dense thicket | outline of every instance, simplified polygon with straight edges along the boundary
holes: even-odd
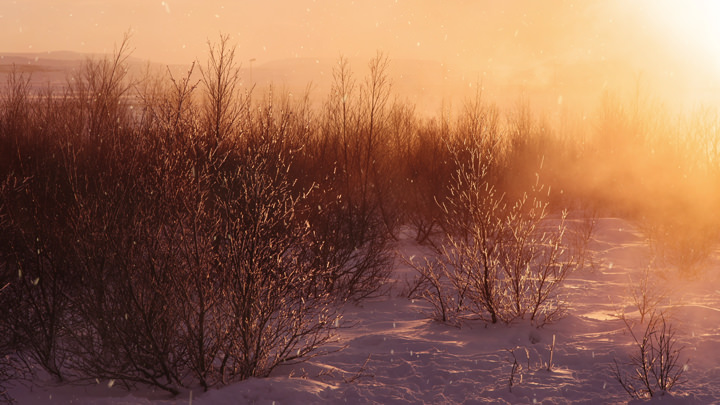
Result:
[[[26,364],[43,370],[59,380],[112,379],[129,386],[142,382],[174,392],[190,383],[206,387],[269,373],[282,362],[306,359],[320,352],[340,323],[339,303],[381,294],[392,263],[392,244],[406,225],[419,241],[432,243],[441,251],[448,238],[483,224],[487,209],[477,215],[447,205],[464,197],[502,196],[491,203],[520,202],[539,177],[551,192],[534,227],[540,227],[545,216],[568,206],[601,207],[609,213],[643,220],[667,258],[696,267],[697,240],[714,244],[714,211],[720,164],[715,115],[706,112],[687,121],[668,119],[669,114],[636,100],[628,106],[606,98],[593,123],[579,131],[553,126],[533,115],[526,104],[504,115],[477,93],[457,113],[431,118],[417,117],[413,107],[392,97],[387,56],[380,54],[370,61],[366,77],[357,79],[343,58],[335,69],[333,87],[320,108],[311,108],[308,95],[294,98],[268,90],[261,95],[242,85],[233,49],[225,37],[210,46],[208,62],[180,78],[169,75],[129,78],[126,41],[110,59],[89,60],[62,90],[33,90],[29,76],[16,72],[10,74],[0,101],[0,355],[12,352]],[[508,318],[545,311],[543,295],[527,298],[519,292],[528,285],[517,285],[516,301],[503,303]],[[471,169],[483,155],[481,183]],[[545,256],[532,256],[524,265]]]

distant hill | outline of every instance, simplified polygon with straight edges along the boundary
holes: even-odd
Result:
[[[391,59],[388,69],[394,100],[406,101],[415,105],[418,114],[434,116],[438,115],[442,106],[458,109],[468,98],[473,97],[478,85],[483,87],[482,96],[485,101],[495,103],[508,112],[522,99],[534,104],[535,110],[553,114],[568,105],[575,107],[592,108],[598,104],[600,93],[606,89],[631,88],[634,78],[632,70],[619,61],[596,64],[581,62],[573,64],[555,65],[548,63],[520,66],[495,66],[492,71],[485,71],[481,68],[461,68],[430,60]],[[237,60],[241,70],[242,87],[249,88],[254,84],[256,97],[263,97],[271,85],[275,94],[287,92],[299,96],[309,88],[311,98],[317,107],[328,96],[333,80],[333,72],[340,58],[292,58],[272,61],[251,60]],[[60,87],[66,84],[69,77],[80,69],[85,60],[104,56],[65,51],[34,53],[0,53],[0,88],[4,86],[7,74],[14,69],[22,74],[31,74],[33,88]],[[147,69],[164,74],[169,70],[176,78],[186,74],[191,64],[171,66],[130,57],[131,76],[141,77]],[[364,82],[368,71],[368,59],[349,58],[348,62],[358,87]],[[196,65],[193,80],[200,80],[200,69]],[[624,77],[624,82],[617,81],[617,77]]]
[[[83,53],[67,51],[54,51],[50,52],[26,53],[0,53],[0,87],[4,86],[8,74],[14,70],[19,73],[31,75],[31,84],[32,88],[57,87],[63,86],[71,75],[79,70],[88,58],[99,58],[105,55]],[[142,62],[138,59],[131,59],[131,66],[141,66]]]
[[[60,52],[28,53],[0,53],[0,79],[2,79],[0,86],[4,85],[6,75],[14,70],[17,72],[32,75],[32,81],[34,86],[46,85],[57,86],[64,82],[65,78],[69,72],[79,68],[86,55],[74,52],[58,51]]]
[[[337,66],[339,59],[323,58],[294,58],[264,62],[237,61],[241,71],[241,80],[244,86],[249,87],[254,83],[256,95],[261,96],[272,86],[275,92],[287,92],[297,95],[303,94],[309,87],[313,100],[324,99],[329,93],[333,79],[333,69]],[[388,71],[392,83],[393,95],[402,100],[406,100],[417,105],[432,105],[431,109],[435,112],[439,107],[442,99],[457,91],[463,79],[456,74],[457,70],[452,70],[436,61],[391,59]],[[105,56],[65,51],[34,53],[0,53],[0,87],[4,86],[6,77],[14,68],[18,73],[31,74],[31,85],[38,89],[48,86],[59,87],[64,85],[73,72],[77,72],[88,58],[96,58]],[[167,65],[130,58],[131,74],[142,75],[147,68],[164,73],[169,69],[176,78],[185,75],[190,65]],[[364,81],[367,71],[368,60],[356,58],[348,60],[355,81],[358,86]],[[199,70],[196,66],[193,78],[199,80]]]

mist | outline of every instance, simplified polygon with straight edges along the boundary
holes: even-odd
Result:
[[[220,33],[225,34],[237,45],[239,62],[246,68],[262,69],[282,60],[286,84],[300,86],[310,79],[321,88],[332,64],[325,63],[310,75],[292,75],[294,61],[336,61],[340,55],[366,62],[379,50],[400,64],[392,75],[400,88],[427,89],[429,108],[439,108],[439,99],[461,101],[467,89],[481,82],[488,96],[501,102],[525,96],[537,99],[538,104],[566,103],[588,107],[605,91],[623,91],[640,81],[646,90],[676,107],[716,103],[719,84],[717,47],[702,45],[712,42],[713,29],[708,27],[717,11],[702,3],[689,6],[671,2],[574,1],[457,1],[440,3],[429,1],[387,1],[335,2],[329,1],[239,2],[206,1],[202,5],[189,1],[68,1],[61,3],[44,0],[8,3],[0,12],[0,35],[6,38],[0,52],[40,52],[64,50],[87,53],[110,53],[125,32],[131,32],[135,57],[163,64],[188,64],[206,54],[207,42],[216,40]]]
[[[720,83],[720,7],[711,2],[622,1],[325,1],[239,2],[143,1],[5,1],[0,14],[0,152],[0,402],[43,402],[47,398],[86,403],[93,394],[108,401],[182,401],[199,391],[198,403],[275,402],[465,403],[602,402],[676,395],[679,402],[718,403],[720,255],[720,117],[718,106]]]

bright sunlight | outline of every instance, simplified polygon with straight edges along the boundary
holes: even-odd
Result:
[[[659,0],[642,3],[649,23],[656,24],[656,28],[672,47],[672,51],[686,56],[693,67],[715,71],[715,77],[720,77],[720,23],[720,2],[709,0],[682,2],[674,0]]]

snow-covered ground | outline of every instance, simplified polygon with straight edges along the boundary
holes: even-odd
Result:
[[[346,308],[344,316],[345,323],[329,353],[302,364],[281,366],[267,379],[252,379],[204,393],[199,389],[171,398],[160,392],[144,391],[129,393],[102,380],[93,386],[16,386],[10,391],[19,403],[97,404],[220,404],[401,403],[539,403],[550,404],[573,403],[627,403],[630,398],[613,376],[610,368],[614,359],[625,363],[632,349],[632,339],[616,315],[624,312],[630,318],[638,317],[637,308],[632,306],[630,280],[639,280],[649,261],[649,252],[643,236],[628,223],[617,219],[602,219],[591,245],[597,262],[596,268],[575,273],[567,282],[564,297],[570,307],[565,319],[538,329],[526,324],[507,325],[487,325],[478,321],[469,322],[459,328],[430,321],[427,314],[430,309],[425,301],[405,299],[401,293],[406,287],[405,280],[414,274],[400,261],[394,273],[395,283],[389,295]],[[682,362],[688,361],[683,383],[675,387],[669,396],[654,399],[651,403],[720,403],[720,274],[717,260],[713,260],[708,269],[696,280],[679,280],[672,270],[657,271],[655,288],[666,293],[673,326],[683,350]],[[408,240],[399,244],[399,253],[407,256],[419,253],[419,248]],[[511,372],[515,358],[520,366],[510,387]],[[551,369],[547,367],[554,338],[555,343]]]

